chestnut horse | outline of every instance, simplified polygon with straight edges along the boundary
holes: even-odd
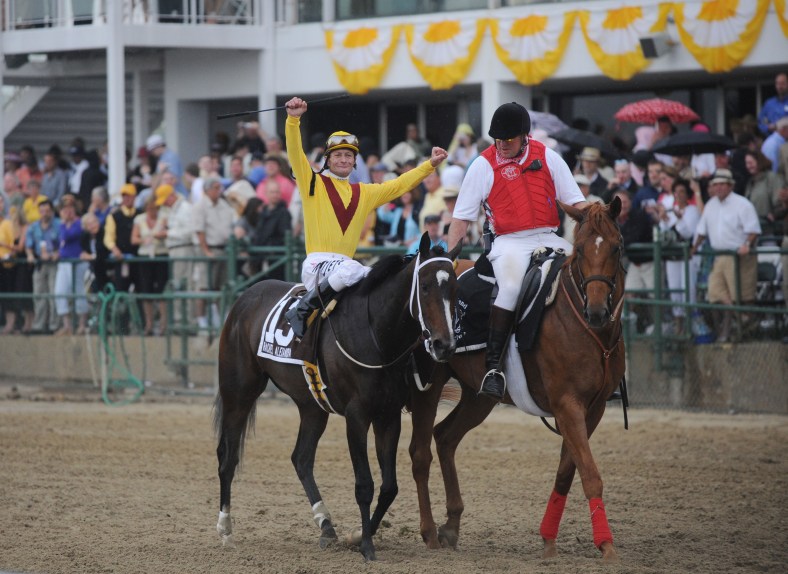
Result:
[[[590,508],[594,542],[605,559],[614,559],[616,555],[602,500],[603,483],[588,442],[605,411],[606,401],[624,376],[625,358],[620,317],[624,288],[624,272],[621,262],[624,246],[615,220],[620,210],[620,200],[614,199],[610,206],[595,203],[582,210],[562,205],[567,214],[577,221],[573,253],[564,263],[555,302],[545,310],[537,339],[532,349],[520,353],[531,395],[542,410],[553,414],[563,441],[554,487],[540,529],[544,544],[543,557],[557,555],[556,538],[565,502],[577,468]],[[464,509],[455,464],[455,451],[466,433],[481,424],[495,406],[494,400],[476,394],[485,373],[485,351],[456,354],[448,363],[434,363],[424,354],[417,355],[420,377],[433,385],[426,393],[414,394],[411,402],[413,429],[410,451],[420,510],[420,531],[428,548],[457,547],[461,515]],[[428,484],[431,460],[431,438],[433,434],[444,480],[447,502],[447,522],[438,529],[432,515]],[[458,404],[443,421],[433,428],[442,388],[452,375],[461,382],[462,394]],[[505,401],[512,404],[507,392]]]
[[[215,405],[215,424],[219,437],[217,451],[220,485],[220,509],[217,529],[224,543],[232,546],[231,486],[247,432],[254,424],[256,402],[270,380],[297,404],[301,421],[292,461],[307,496],[315,523],[321,529],[320,544],[322,548],[337,538],[331,517],[314,479],[313,471],[317,445],[328,423],[329,409],[346,418],[347,439],[355,477],[355,496],[361,515],[360,550],[366,560],[376,559],[372,537],[397,494],[396,465],[397,445],[401,428],[401,410],[408,397],[408,359],[413,349],[425,342],[434,361],[445,361],[454,353],[455,341],[451,323],[456,284],[453,260],[460,248],[447,255],[441,248],[430,249],[430,238],[424,233],[417,256],[409,259],[396,255],[380,260],[362,282],[344,291],[341,302],[318,333],[317,352],[324,387],[310,370],[311,382],[307,382],[302,365],[276,361],[258,356],[258,346],[266,317],[294,285],[277,281],[262,281],[246,291],[234,304],[221,334],[219,356],[219,389]],[[374,431],[377,457],[381,470],[382,482],[374,515],[369,514],[375,490],[366,449],[370,424]],[[275,334],[282,341],[292,339],[292,330]]]

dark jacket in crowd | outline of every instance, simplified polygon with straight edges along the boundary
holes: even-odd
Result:
[[[99,156],[97,150],[90,150],[86,155],[89,166],[82,174],[80,188],[78,196],[82,204],[82,209],[86,211],[91,202],[91,195],[92,191],[95,187],[104,186],[107,181],[106,175],[101,169]]]
[[[110,282],[109,275],[110,263],[109,261],[110,253],[104,244],[104,229],[103,224],[95,236],[83,229],[80,241],[81,251],[96,256],[90,263],[91,269],[96,277],[91,286],[91,292],[97,293],[103,290],[106,284]]]
[[[291,233],[292,226],[291,215],[286,205],[281,202],[274,207],[267,206],[260,212],[257,224],[251,242],[253,246],[284,246],[286,234]],[[284,280],[285,272],[284,265],[268,273],[269,277]],[[257,260],[261,262],[267,258],[262,257]]]
[[[653,243],[653,224],[650,216],[645,211],[631,209],[628,218],[624,223],[619,225],[627,255],[630,262],[639,264],[653,260],[653,250],[640,249],[633,251],[628,249],[629,246],[636,243]]]

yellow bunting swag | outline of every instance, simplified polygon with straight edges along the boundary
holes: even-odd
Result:
[[[467,20],[446,20],[437,22],[406,25],[405,30],[406,38],[411,60],[429,86],[434,90],[449,89],[464,79],[467,75],[478,51],[483,36],[487,21],[483,19]]]
[[[700,3],[689,2],[681,3],[674,3],[674,16],[682,43],[704,69],[711,73],[725,72],[737,67],[745,59],[752,49],[760,34],[767,13],[770,0],[712,0]]]
[[[325,30],[326,45],[339,81],[348,92],[356,94],[363,94],[378,86],[388,68],[399,38],[401,26],[396,25],[388,27],[366,27],[349,30]]]
[[[517,18],[499,18],[490,20],[491,33],[498,57],[510,70],[519,82],[526,85],[536,85],[553,74],[559,65],[565,51],[573,27],[576,11],[563,14],[541,15],[535,13]]]
[[[649,62],[644,56],[641,49],[639,39],[648,34],[664,30],[670,9],[669,3],[656,6],[626,6],[605,10],[582,11],[578,14],[583,34],[590,54],[604,75],[616,80],[627,80],[648,67]]]
[[[779,22],[785,36],[788,37],[788,3],[784,0],[774,0],[775,11],[777,15]]]

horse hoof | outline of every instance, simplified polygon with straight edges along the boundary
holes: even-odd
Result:
[[[225,548],[230,549],[234,549],[235,547],[235,543],[232,534],[227,534],[229,535],[222,535],[222,546]]]
[[[362,541],[362,527],[355,527],[351,532],[347,534],[345,538],[345,542],[349,545],[354,546],[360,546]]]
[[[376,561],[376,553],[374,547],[371,547],[365,550],[362,550],[362,555],[363,555],[366,562],[375,561]]]
[[[619,558],[617,553],[612,543],[608,542],[604,542],[600,547],[600,551],[602,552],[602,560],[606,562],[617,562]]]
[[[332,544],[337,541],[337,536],[334,527],[330,526],[325,528],[321,534],[319,541],[320,548],[325,549]]]
[[[454,531],[449,529],[444,526],[438,527],[438,537],[440,544],[442,548],[450,548],[456,550],[458,541],[458,534]]]
[[[544,547],[542,557],[544,559],[554,558],[558,556],[557,546],[555,540],[544,540]]]

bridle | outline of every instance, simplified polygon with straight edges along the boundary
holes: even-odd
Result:
[[[428,264],[439,262],[447,262],[453,266],[453,261],[446,257],[434,257],[420,262],[420,253],[417,253],[415,260],[411,283],[411,287],[408,306],[408,310],[412,318],[418,319],[421,330],[418,338],[402,353],[391,361],[385,364],[372,365],[361,362],[349,354],[342,346],[334,331],[334,339],[337,346],[344,356],[352,362],[362,367],[370,369],[382,369],[390,367],[398,363],[404,359],[423,342],[430,342],[431,334],[424,320],[420,296],[420,287],[419,271]],[[378,342],[374,332],[370,327],[371,338],[379,352],[383,352]],[[414,303],[417,311],[414,314]]]
[[[616,280],[619,270],[625,272],[623,266],[621,258],[623,249],[619,248],[617,251],[617,263],[616,267],[617,271],[611,276],[596,274],[585,277],[580,266],[580,260],[583,256],[583,251],[579,248],[575,253],[575,255],[568,266],[568,271],[571,283],[578,297],[582,303],[583,316],[587,324],[589,320],[587,287],[591,282],[601,282],[608,286],[609,290],[607,298],[607,307],[610,314],[610,323],[615,322],[623,305],[623,296],[613,308],[613,298],[616,291]],[[575,280],[573,269],[573,264],[576,264],[576,271],[579,281]],[[623,237],[619,234],[618,238],[621,246],[623,246]],[[576,231],[578,231],[582,223],[579,223]]]

